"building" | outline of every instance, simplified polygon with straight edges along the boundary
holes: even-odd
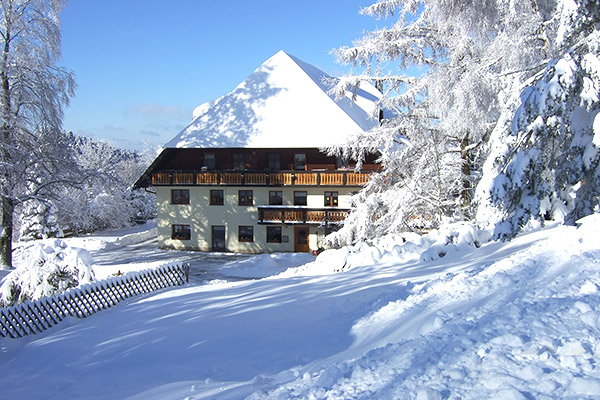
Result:
[[[378,122],[370,116],[376,114],[376,104],[381,94],[371,85],[361,85],[354,98],[337,99],[328,93],[328,80],[333,79],[315,67],[281,51],[265,62],[229,94],[195,108],[193,122],[170,142],[138,181],[136,187],[153,187],[157,194],[159,247],[186,250],[241,252],[245,253],[311,251],[319,248],[325,235],[342,221],[351,206],[351,195],[369,180],[369,172],[377,168],[374,156],[367,160],[360,172],[354,171],[352,160],[341,160],[323,153],[320,149],[345,140],[348,136],[372,128]]]

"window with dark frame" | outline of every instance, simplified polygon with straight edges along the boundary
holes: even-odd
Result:
[[[280,153],[268,153],[268,169],[273,170],[280,170],[281,168],[281,157]]]
[[[239,192],[238,205],[249,206],[253,205],[253,191],[251,190],[239,190]]]
[[[253,226],[239,226],[238,239],[239,242],[253,242]]]
[[[175,240],[190,240],[191,238],[191,227],[190,225],[180,224],[173,224],[172,227],[172,236],[171,238]]]
[[[171,204],[187,205],[190,204],[190,193],[189,189],[172,189],[171,192]]]
[[[333,192],[326,191],[324,194],[324,206],[334,206],[334,207],[338,206],[338,193],[337,191]]]
[[[210,153],[205,153],[204,156],[204,166],[209,170],[213,170],[216,168],[215,155],[216,154]]]
[[[282,191],[269,191],[269,205],[281,205],[283,204],[283,200]]]
[[[224,197],[223,190],[211,190],[210,193],[210,205],[224,205]]]
[[[294,191],[294,205],[305,206],[307,205],[307,192],[305,191]]]
[[[267,242],[270,243],[281,243],[282,241],[282,231],[281,227],[273,226],[268,226],[267,229]]]
[[[294,156],[294,169],[297,170],[306,170],[306,154],[302,153],[296,153]]]
[[[237,169],[240,170],[245,168],[245,164],[244,155],[243,153],[234,153],[233,156],[233,169]]]

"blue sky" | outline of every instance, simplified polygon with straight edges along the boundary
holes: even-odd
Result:
[[[279,0],[233,1],[220,2],[199,0],[180,0],[172,2],[155,0],[71,0],[62,13],[62,65],[74,71],[78,86],[76,93],[65,113],[64,129],[84,136],[107,139],[124,148],[145,149],[144,140],[159,146],[166,143],[190,122],[192,110],[199,105],[229,92],[263,62],[281,49],[333,75],[340,75],[350,70],[350,66],[338,65],[329,50],[353,43],[362,33],[385,23],[357,13],[370,1],[352,0],[310,0],[290,2]]]

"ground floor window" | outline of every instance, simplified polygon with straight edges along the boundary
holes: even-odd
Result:
[[[282,241],[282,232],[281,227],[268,226],[267,229],[267,242],[272,243],[281,243]]]
[[[190,240],[191,238],[191,227],[190,225],[180,224],[173,224],[172,227],[172,239],[179,240]]]
[[[238,239],[239,242],[253,242],[253,226],[239,226],[239,230]]]

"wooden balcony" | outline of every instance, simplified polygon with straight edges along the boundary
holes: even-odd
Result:
[[[324,208],[313,208],[294,206],[296,207],[282,206],[258,206],[258,224],[311,224],[334,223],[342,222],[345,218],[349,210],[347,209],[339,209],[334,207]]]
[[[352,171],[283,171],[273,172],[251,171],[161,171],[152,174],[152,185],[184,185],[188,186],[201,185],[268,186],[362,186],[368,182],[371,174],[366,172],[356,173]]]

